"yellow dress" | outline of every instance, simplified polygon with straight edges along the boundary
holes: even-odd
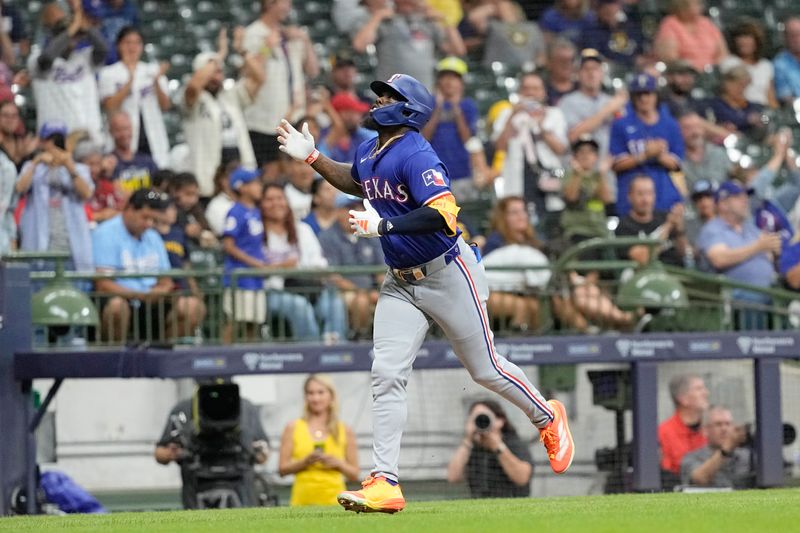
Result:
[[[337,505],[336,495],[346,489],[343,474],[337,470],[326,468],[317,462],[304,470],[295,474],[295,481],[292,488],[290,502],[290,506],[315,505]],[[313,452],[316,445],[322,445],[322,453],[344,460],[346,453],[346,433],[344,424],[339,421],[337,429],[338,437],[335,441],[332,435],[328,435],[321,443],[315,443],[306,421],[302,419],[296,419],[294,427],[292,460],[301,460]]]

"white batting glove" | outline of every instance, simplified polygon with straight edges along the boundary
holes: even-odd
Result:
[[[314,138],[309,132],[307,123],[303,123],[302,132],[298,132],[287,120],[283,119],[280,126],[276,129],[278,135],[279,149],[293,158],[311,164],[316,160],[319,155],[319,151],[315,149],[315,142]]]
[[[379,226],[382,219],[370,204],[368,200],[364,199],[363,201],[366,211],[349,210],[350,217],[349,222],[354,235],[358,237],[371,238],[380,236],[379,231]]]

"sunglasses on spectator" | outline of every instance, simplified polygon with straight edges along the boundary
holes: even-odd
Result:
[[[170,196],[166,193],[150,189],[141,189],[134,192],[131,196],[128,202],[134,209],[139,210],[145,207],[155,210],[162,211],[168,207],[171,202]]]

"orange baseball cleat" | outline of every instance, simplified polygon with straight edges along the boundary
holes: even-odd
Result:
[[[544,428],[540,429],[540,439],[546,448],[552,470],[557,474],[563,474],[570,466],[573,460],[574,454],[574,444],[571,433],[569,429],[566,411],[564,405],[560,402],[556,400],[549,400],[548,403],[552,409],[555,415],[553,420],[549,425]]]
[[[392,485],[382,476],[370,476],[362,482],[362,489],[357,491],[346,491],[337,495],[337,500],[344,509],[357,512],[379,512],[392,514],[404,509],[405,501],[399,484]]]

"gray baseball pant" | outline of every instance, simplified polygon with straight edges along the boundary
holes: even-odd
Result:
[[[455,353],[475,382],[497,393],[520,408],[537,428],[545,427],[553,418],[553,412],[541,394],[518,367],[496,352],[486,310],[486,302],[489,292],[484,269],[469,246],[460,237],[457,244],[460,254],[444,266],[441,257],[427,264],[441,268],[418,281],[409,282],[399,279],[390,272],[385,278],[376,308],[374,324],[374,359],[372,367],[373,421],[374,442],[373,447],[374,473],[380,473],[397,481],[401,438],[407,419],[407,384],[414,361],[429,328],[429,317],[439,325],[450,342]]]

